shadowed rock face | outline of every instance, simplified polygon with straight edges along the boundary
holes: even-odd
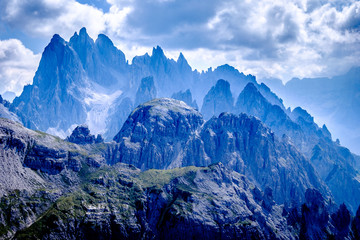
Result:
[[[221,79],[217,81],[216,85],[211,88],[204,98],[203,105],[201,109],[201,112],[206,120],[211,118],[213,116],[218,116],[220,113],[225,112],[232,112],[233,108],[233,99],[232,94],[230,90],[230,84],[226,81]]]
[[[80,125],[82,126],[78,126],[73,130],[72,134],[66,139],[70,142],[78,144],[91,144],[95,143],[95,136],[90,134],[90,131],[86,125]]]
[[[254,84],[249,83],[241,93],[238,98],[235,108],[235,112],[241,112],[258,117],[267,125],[271,128],[278,137],[286,135],[283,139],[294,144],[310,161],[321,178],[331,190],[336,202],[341,203],[346,203],[350,210],[355,212],[360,200],[360,183],[357,179],[356,169],[356,160],[349,150],[332,142],[330,133],[325,125],[321,128],[315,123],[313,117],[305,110],[299,107],[296,108],[292,111],[288,110],[288,115],[282,108],[277,105],[273,105],[263,97]]]
[[[101,143],[105,142],[104,141],[103,137],[99,134],[95,137],[94,135],[90,134],[90,131],[87,125],[80,125],[75,128],[72,133],[66,140],[72,143],[83,145],[88,144]]]
[[[17,115],[9,111],[10,104],[7,100],[3,99],[1,95],[0,96],[0,118],[4,118],[19,122],[21,122]]]
[[[135,101],[135,106],[137,106],[140,104],[144,103],[153,99],[156,98],[156,90],[153,77],[150,76],[142,79],[139,87],[136,94]]]
[[[218,118],[214,117],[206,122],[200,133],[204,144],[207,156],[211,158],[213,162],[220,161],[230,168],[246,175],[251,179],[258,183],[262,190],[269,186],[273,191],[274,199],[278,202],[283,202],[293,200],[302,202],[306,188],[313,186],[318,189],[325,195],[328,190],[322,184],[310,163],[297,151],[295,147],[287,143],[278,141],[271,130],[254,117],[250,117],[245,114],[238,115],[223,113]]]
[[[196,100],[193,100],[192,95],[190,89],[185,90],[187,91],[181,91],[174,93],[171,97],[171,98],[183,101],[188,105],[194,108],[195,109],[199,109],[198,104],[197,106]]]

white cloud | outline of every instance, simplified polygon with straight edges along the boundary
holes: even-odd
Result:
[[[330,1],[320,0],[263,0],[259,1],[215,0],[204,1],[190,0],[186,2],[179,0],[164,1],[160,0],[106,0],[111,5],[108,12],[86,4],[81,4],[73,0],[29,0],[25,1],[3,1],[0,5],[1,20],[10,26],[32,36],[42,36],[48,40],[56,32],[67,40],[74,32],[85,26],[90,36],[96,38],[97,33],[106,33],[126,55],[129,60],[134,56],[149,52],[153,46],[160,45],[172,57],[177,57],[180,50],[184,53],[192,67],[201,70],[227,63],[236,67],[241,71],[263,77],[277,77],[286,80],[296,77],[332,76],[342,73],[358,62],[360,58],[360,0],[334,0]]]
[[[27,1],[4,1],[0,6],[1,19],[8,24],[11,28],[15,28],[30,35],[30,36],[37,37],[41,36],[49,38],[54,34],[57,33],[67,39],[77,30],[82,27],[86,27],[90,35],[95,36],[106,28],[104,13],[100,10],[92,6],[85,4],[81,4],[73,0],[29,0]]]
[[[8,40],[0,41],[0,93],[7,91],[14,91],[18,96],[21,92],[24,85],[31,83],[40,60],[40,54],[36,55],[30,50],[25,47],[19,40],[15,39],[10,39]]]

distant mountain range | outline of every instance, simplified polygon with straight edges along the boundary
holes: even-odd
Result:
[[[180,91],[189,90],[193,98],[201,105],[202,98],[210,88],[219,78],[223,78],[232,83],[234,93],[240,92],[248,81],[255,82],[255,77],[238,72],[235,68],[225,65],[203,73],[193,71],[181,52],[177,61],[165,57],[163,50],[159,47],[154,48],[151,57],[147,54],[135,57],[130,65],[125,59],[124,53],[117,49],[107,36],[100,34],[95,42],[88,35],[84,27],[67,42],[58,35],[54,35],[51,41],[44,51],[32,85],[25,86],[23,93],[12,102],[11,110],[19,115],[25,126],[44,131],[64,137],[70,134],[72,129],[78,124],[87,123],[92,131],[103,134],[107,140],[111,140],[121,127],[132,108],[137,106],[142,99],[136,99],[137,93],[142,95],[142,78],[153,77],[154,97],[170,97]]]
[[[313,114],[318,122],[326,123],[335,138],[339,138],[341,143],[349,148],[357,154],[360,154],[360,73],[360,67],[354,67],[345,74],[333,77],[334,78],[310,78],[300,79],[296,78],[289,81],[284,85],[279,79],[264,79],[263,81],[285,101],[287,106],[295,107],[300,106],[306,109]]]
[[[131,64],[127,62],[123,53],[115,47],[109,38],[101,34],[94,42],[83,28],[67,41],[55,34],[45,49],[32,85],[25,86],[22,94],[11,104],[0,97],[0,238],[30,239],[99,239],[123,238],[130,239],[187,239],[191,238],[228,239],[238,238],[255,239],[358,239],[360,235],[360,158],[335,140],[326,124],[319,126],[303,105],[293,109],[287,108],[273,90],[301,93],[304,99],[313,80],[302,89],[302,80],[295,80],[287,86],[273,84],[274,89],[256,81],[254,76],[243,74],[227,64],[201,73],[193,71],[181,53],[176,61],[166,57],[160,47],[154,48],[151,57],[147,54],[135,57]],[[350,109],[349,94],[337,95],[342,92],[339,78],[333,78],[337,87],[329,87],[319,94],[320,86],[313,86],[313,93],[323,97],[332,91],[324,103],[332,107],[340,98]],[[356,82],[358,69],[346,75],[352,85]],[[338,110],[337,114],[348,112],[355,120],[357,115],[347,110]],[[322,111],[327,114],[334,109],[330,107]],[[296,97],[285,96],[288,102]]]

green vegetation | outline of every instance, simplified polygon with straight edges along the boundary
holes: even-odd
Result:
[[[153,187],[160,188],[167,184],[172,180],[178,177],[182,176],[187,177],[191,180],[193,180],[196,174],[196,170],[197,171],[203,168],[191,166],[188,167],[171,169],[169,170],[159,170],[153,169],[139,173],[139,179],[143,185],[144,187],[148,188]]]
[[[82,204],[84,202],[92,202],[89,196],[80,191],[61,198],[55,203],[41,216],[39,217],[37,221],[28,228],[20,231],[15,235],[15,238],[20,239],[41,239],[41,237],[50,233],[55,230],[53,229],[58,229],[59,220],[61,220],[64,225],[68,221],[75,219],[81,220],[85,215],[85,210]]]
[[[65,231],[69,224],[78,224],[77,228],[80,228],[85,231],[89,228],[94,229],[100,227],[101,222],[88,223],[88,214],[106,214],[107,211],[114,211],[122,223],[128,224],[129,219],[133,218],[136,211],[143,209],[145,200],[143,195],[147,191],[154,191],[160,193],[162,187],[180,176],[183,180],[176,182],[176,192],[170,196],[169,201],[162,213],[157,226],[161,226],[164,219],[169,214],[180,217],[193,211],[191,203],[186,199],[193,194],[196,194],[196,190],[193,184],[192,184],[197,172],[206,168],[191,167],[179,168],[168,170],[149,170],[144,172],[140,172],[136,169],[126,165],[104,166],[96,170],[92,168],[85,163],[82,163],[82,168],[78,173],[82,183],[78,190],[60,198],[53,204],[31,226],[16,233],[15,238],[20,239],[40,239],[45,236],[49,236],[50,233],[57,234]],[[5,234],[8,230],[8,226],[0,226],[0,233]],[[31,201],[48,201],[42,198],[41,194],[36,200],[35,198]],[[14,199],[17,192],[15,192]]]
[[[248,226],[252,224],[252,221],[248,219],[247,219],[240,221],[236,224],[244,226]]]

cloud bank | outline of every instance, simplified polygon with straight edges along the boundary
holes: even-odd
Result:
[[[278,77],[285,80],[295,77],[333,76],[345,72],[352,66],[360,64],[360,1],[350,0],[335,0],[331,1],[315,0],[279,0],[275,1],[265,0],[258,1],[216,0],[203,1],[191,0],[109,0],[105,3],[97,0],[78,2],[74,0],[28,0],[24,1],[3,1],[0,5],[2,26],[0,26],[0,32],[10,28],[36,39],[49,39],[55,32],[67,39],[77,30],[85,26],[92,37],[100,33],[106,33],[128,57],[144,53],[157,45],[162,46],[170,56],[176,57],[181,50],[192,66],[200,70],[226,63],[233,65],[241,71],[254,74],[260,77]]]

